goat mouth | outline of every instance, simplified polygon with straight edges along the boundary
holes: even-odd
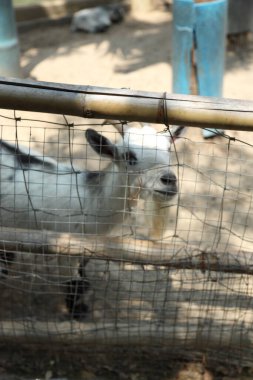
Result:
[[[174,197],[177,193],[177,191],[169,191],[155,190],[155,192],[164,196],[165,197]]]

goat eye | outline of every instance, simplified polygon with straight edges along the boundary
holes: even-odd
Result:
[[[124,153],[124,160],[126,160],[129,165],[132,166],[137,165],[137,163],[138,161],[136,156],[134,152],[128,151],[129,152]]]

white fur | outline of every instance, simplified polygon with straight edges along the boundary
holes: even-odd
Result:
[[[106,170],[94,174],[84,171],[74,172],[72,166],[64,165],[46,157],[39,156],[37,152],[29,151],[25,148],[19,148],[21,152],[25,154],[29,153],[31,157],[39,158],[41,162],[31,162],[29,167],[20,163],[14,153],[4,145],[0,145],[0,198],[1,202],[0,213],[0,222],[2,226],[22,228],[43,229],[66,232],[74,232],[90,234],[106,234],[116,225],[123,223],[128,200],[132,198],[136,187],[141,186],[141,191],[145,194],[156,192],[158,197],[168,198],[174,195],[170,193],[171,188],[169,184],[164,184],[160,179],[171,172],[169,168],[170,158],[170,142],[167,136],[157,133],[152,127],[145,127],[141,129],[130,128],[125,134],[123,140],[116,144],[109,142],[115,154]],[[123,159],[122,155],[130,151],[137,157],[134,165]],[[102,152],[102,156],[107,156],[107,152]]]

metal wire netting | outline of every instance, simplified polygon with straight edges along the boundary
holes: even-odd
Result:
[[[242,357],[249,355],[252,345],[252,226],[252,145],[247,132],[232,132],[211,140],[203,140],[198,129],[190,129],[170,147],[169,162],[135,171],[134,181],[130,179],[135,161],[128,150],[119,160],[130,163],[130,173],[120,184],[121,198],[110,199],[117,179],[123,173],[113,171],[108,184],[104,179],[110,165],[109,157],[102,157],[91,148],[84,136],[88,127],[101,132],[114,147],[123,138],[120,134],[121,122],[111,121],[92,123],[86,120],[67,117],[2,111],[0,116],[1,132],[1,178],[0,327],[1,342],[22,340],[96,344],[134,344],[202,350],[214,349],[226,356],[233,354]],[[91,222],[92,227],[87,229],[87,202],[96,204],[96,215],[92,215]],[[84,200],[78,176],[84,176],[85,183],[91,190]],[[123,208],[118,210],[119,218],[113,219],[111,202]],[[159,137],[167,126],[155,126]],[[169,186],[167,193],[161,194],[161,177],[162,185]],[[177,177],[178,194],[175,196],[175,178],[172,173]],[[49,190],[53,185],[55,191],[52,200]],[[110,200],[109,205],[102,200],[107,196]],[[105,215],[101,220],[104,211],[100,205],[107,207]],[[130,123],[129,128],[143,127]],[[40,198],[40,209],[35,201]],[[71,182],[62,179],[67,175]],[[80,214],[84,219],[80,223]]]

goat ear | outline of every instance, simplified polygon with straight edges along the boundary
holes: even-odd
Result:
[[[180,137],[185,133],[186,129],[184,126],[174,126],[170,127],[169,133],[171,142],[175,141],[176,139]]]
[[[168,126],[167,130],[162,134],[168,137],[170,143],[172,143],[176,140],[183,135],[186,129],[184,126],[178,126],[172,125],[174,126]]]
[[[110,158],[113,159],[116,157],[117,153],[117,147],[108,139],[101,134],[90,128],[86,130],[85,135],[88,142],[95,152],[102,156],[105,156]]]

